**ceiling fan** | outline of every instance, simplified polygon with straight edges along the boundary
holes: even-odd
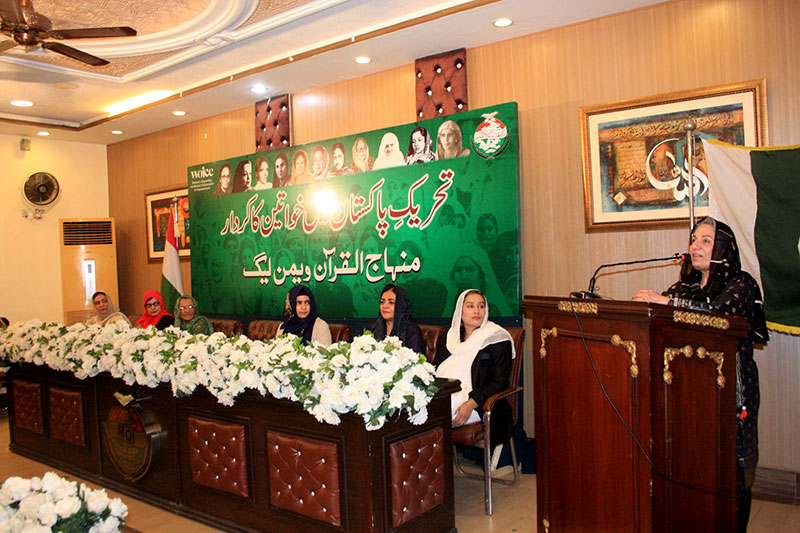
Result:
[[[52,23],[47,17],[35,11],[31,0],[0,0],[0,32],[13,40],[0,43],[0,54],[18,45],[24,46],[29,50],[39,47],[77,60],[93,66],[107,65],[108,61],[59,42],[51,42],[46,39],[54,39],[58,40],[136,36],[136,30],[126,26],[118,27],[64,29],[52,29]]]

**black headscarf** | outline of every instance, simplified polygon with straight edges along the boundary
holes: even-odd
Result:
[[[411,310],[410,301],[406,292],[402,287],[392,284],[388,284],[381,290],[381,296],[389,290],[394,291],[396,296],[395,301],[395,307],[393,323],[392,335],[398,337],[404,345],[405,343],[407,326],[411,318]],[[372,330],[377,340],[382,340],[387,336],[385,319],[379,314],[378,318],[372,326]]]
[[[316,303],[312,291],[307,287],[303,285],[299,285],[292,288],[289,292],[289,314],[284,316],[284,321],[281,327],[284,333],[290,333],[302,337],[304,344],[309,344],[311,340],[314,324],[318,316]],[[297,298],[301,295],[309,296],[310,302],[310,311],[308,315],[302,319],[297,316]]]
[[[721,294],[731,279],[737,276],[744,276],[751,277],[749,273],[742,271],[740,258],[735,236],[731,228],[726,224],[710,217],[706,217],[697,222],[692,230],[692,236],[700,224],[708,224],[713,221],[715,228],[715,237],[709,271],[708,281],[705,286],[701,286],[702,272],[693,267],[691,258],[684,260],[681,270],[680,279],[676,287],[681,296],[688,299],[710,303]],[[750,339],[754,342],[766,342],[769,337],[763,308],[760,304],[755,306],[754,313],[751,322]],[[756,298],[761,301],[760,289]],[[753,284],[757,287],[757,283],[753,280]]]

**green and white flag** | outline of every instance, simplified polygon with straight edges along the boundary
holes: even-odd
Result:
[[[736,146],[713,140],[703,140],[710,181],[709,213],[713,217],[725,222],[733,229],[739,245],[743,268],[756,278],[763,290],[766,316],[769,328],[786,333],[800,334],[800,145],[783,147],[755,148]]]
[[[174,305],[177,300],[183,293],[183,285],[177,241],[175,235],[175,223],[174,212],[171,208],[170,213],[169,221],[167,225],[167,234],[165,242],[164,257],[162,268],[161,293],[164,299],[166,311],[171,313]]]

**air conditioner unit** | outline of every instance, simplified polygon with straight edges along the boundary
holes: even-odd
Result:
[[[97,291],[102,291],[108,294],[116,305],[119,305],[118,296],[118,278],[114,218],[82,218],[80,219],[60,219],[62,285],[64,316],[64,322],[68,325],[85,321],[95,312],[91,297]]]

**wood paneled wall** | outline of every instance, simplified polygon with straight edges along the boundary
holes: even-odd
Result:
[[[767,77],[769,138],[772,145],[800,143],[800,51],[796,30],[800,25],[800,3],[795,0],[679,0],[468,50],[469,95],[472,109],[513,100],[519,103],[521,150],[521,197],[523,293],[557,295],[584,288],[598,263],[659,256],[686,248],[688,230],[658,229],[586,233],[584,226],[579,111],[580,106]],[[120,250],[120,287],[123,310],[137,312],[142,291],[158,283],[160,265],[147,265],[144,251],[143,190],[180,181],[188,165],[248,153],[252,146],[252,108],[246,109],[109,147],[111,211],[131,251]],[[413,64],[299,93],[293,98],[293,138],[298,144],[415,120]],[[761,464],[800,471],[800,338],[781,337],[756,354],[762,372]],[[677,278],[678,267],[654,267],[615,271],[598,277],[598,289],[609,297],[628,299],[638,287],[664,288]],[[216,132],[204,140],[203,132]]]

